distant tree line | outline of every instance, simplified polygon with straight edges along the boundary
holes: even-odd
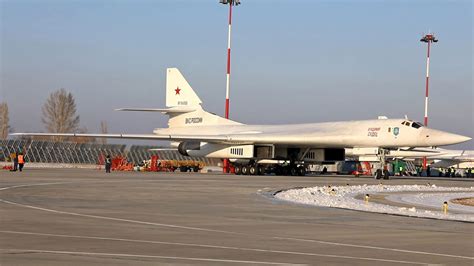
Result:
[[[77,113],[75,99],[71,92],[67,92],[64,88],[58,90],[51,93],[42,107],[42,121],[45,126],[46,132],[51,133],[87,133],[88,131],[86,127],[80,127],[80,117]],[[9,119],[8,106],[6,102],[2,102],[0,105],[0,139],[5,140],[12,129],[9,124]],[[64,141],[68,140],[81,143],[95,142],[96,140],[92,138],[79,138],[53,137],[53,141]],[[108,130],[106,121],[101,121],[100,128],[102,133],[106,134]],[[34,137],[35,140],[51,140],[51,138],[45,137]],[[101,143],[106,144],[107,142],[104,138]]]
[[[5,140],[8,136],[8,135],[11,130],[11,128],[9,124],[9,115],[8,106],[6,102],[2,102],[1,104],[0,102],[0,138],[1,140]]]
[[[42,120],[48,133],[65,133],[76,132],[79,128],[80,119],[79,115],[76,115],[76,107],[75,100],[72,94],[62,88],[52,93],[51,93],[43,106],[42,111]],[[66,138],[60,137],[55,137],[55,141],[61,141]]]

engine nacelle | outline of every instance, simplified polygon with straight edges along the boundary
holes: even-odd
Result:
[[[186,142],[183,142],[179,143],[178,147],[178,151],[181,155],[186,156],[192,156],[190,155],[189,155],[188,151],[193,150],[200,150],[201,144],[200,142],[184,141]]]
[[[345,150],[343,149],[327,148],[323,148],[321,149],[310,149],[304,156],[304,161],[311,162],[329,162],[344,161],[345,159]],[[300,155],[298,156],[301,156],[304,151],[300,151]]]
[[[200,142],[184,141],[186,142],[181,142],[178,146],[179,153],[185,156],[197,157],[218,158],[240,159],[253,158],[254,154],[254,145],[246,145],[230,146],[222,144],[217,144],[204,142]]]
[[[357,156],[365,156],[369,155],[370,156],[374,155],[378,155],[379,151],[379,148],[375,147],[371,147],[367,148],[357,148],[347,149],[346,152],[347,155],[352,156],[350,155]]]

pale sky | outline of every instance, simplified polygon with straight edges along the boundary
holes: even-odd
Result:
[[[430,78],[430,127],[474,137],[473,97],[473,1],[418,1],[406,0],[380,1],[242,0],[242,4],[234,9],[232,39],[231,118],[249,124],[274,124],[371,119],[381,114],[395,119],[407,115],[411,119],[422,121],[425,88],[426,44],[419,41],[423,33],[433,31],[440,41],[432,46]],[[0,0],[1,46],[1,69],[0,100],[9,104],[11,124],[17,132],[45,131],[41,119],[41,107],[51,92],[63,87],[74,94],[82,124],[91,132],[99,132],[101,119],[108,121],[110,133],[150,133],[155,127],[166,127],[166,117],[156,113],[125,113],[112,110],[121,107],[165,107],[165,68],[178,67],[203,101],[207,110],[222,115],[224,111],[228,8],[214,0],[199,1],[89,0],[52,1],[32,0]],[[472,141],[457,148],[474,149]]]

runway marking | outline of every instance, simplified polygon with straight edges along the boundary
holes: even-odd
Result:
[[[399,252],[403,253],[424,254],[422,255],[439,256],[457,258],[463,259],[474,260],[474,257],[462,256],[458,255],[454,255],[439,253],[424,252],[422,251],[406,250],[393,248],[389,248],[373,246],[362,245],[350,244],[334,242],[325,241],[309,239],[304,239],[285,237],[274,237],[272,238],[284,240],[289,240],[305,242],[310,242],[330,245],[343,246],[362,248],[379,250]]]
[[[61,211],[29,205],[22,204],[5,200],[0,198],[0,202],[24,207],[53,213],[70,215],[90,218],[108,220],[117,221],[131,223],[139,224],[150,225],[165,227],[183,229],[197,231],[214,232],[218,233],[233,234],[237,234],[244,235],[246,234],[234,232],[219,230],[210,229],[195,227],[182,226],[170,224],[157,223],[126,219],[95,215],[83,214],[71,212]]]
[[[0,249],[0,251],[4,251],[12,253],[38,253],[59,254],[99,256],[120,257],[143,258],[167,259],[176,260],[202,261],[213,262],[236,263],[251,264],[256,264],[279,265],[306,265],[304,264],[282,263],[273,262],[257,261],[236,260],[224,259],[201,258],[191,257],[164,256],[152,255],[126,254],[122,253],[107,253],[85,252],[69,251],[47,250],[21,249]]]
[[[357,257],[340,255],[336,255],[316,253],[296,252],[290,251],[272,250],[264,249],[244,248],[236,247],[222,246],[199,244],[172,242],[159,241],[141,240],[130,239],[116,238],[102,237],[86,236],[70,235],[56,234],[38,233],[30,232],[8,231],[0,231],[0,233],[19,234],[41,236],[58,237],[71,238],[88,239],[99,240],[118,241],[138,243],[157,244],[198,247],[221,249],[248,251],[261,252],[298,255],[324,257],[351,259],[385,262],[391,262],[405,264],[413,264],[426,265],[426,263],[385,259],[374,258],[364,257]]]
[[[78,183],[76,182],[54,182],[52,183],[42,183],[32,184],[18,185],[5,187],[1,187],[0,190],[1,191],[11,189],[25,187],[39,186],[48,185],[63,184]]]
[[[139,224],[150,225],[173,228],[198,231],[210,232],[248,236],[256,236],[273,239],[297,241],[306,242],[310,242],[328,245],[345,246],[359,248],[390,251],[395,252],[417,254],[465,259],[474,260],[474,257],[461,256],[448,254],[409,250],[390,248],[381,247],[364,245],[350,244],[335,242],[311,239],[301,239],[297,238],[273,236],[253,234],[242,233],[229,231],[209,229],[196,227],[180,226],[178,225],[149,222],[134,220],[118,218],[103,216],[83,214],[71,212],[61,211],[22,204],[1,199],[0,202],[8,204],[15,205],[47,212],[91,218]],[[20,185],[0,188],[0,191],[10,189],[22,187],[40,186],[44,185],[65,184],[76,183],[74,182],[58,182],[54,183],[45,183]],[[108,183],[109,182],[99,181],[100,182]]]

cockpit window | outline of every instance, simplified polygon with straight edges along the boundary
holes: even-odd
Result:
[[[406,121],[404,121],[403,120],[402,125],[409,126],[410,126],[410,122]]]
[[[417,122],[413,122],[412,127],[417,129],[423,126],[421,123]]]
[[[421,127],[424,127],[422,126],[424,125],[419,122],[404,121],[400,124],[407,126],[410,127],[410,126],[417,129]]]

